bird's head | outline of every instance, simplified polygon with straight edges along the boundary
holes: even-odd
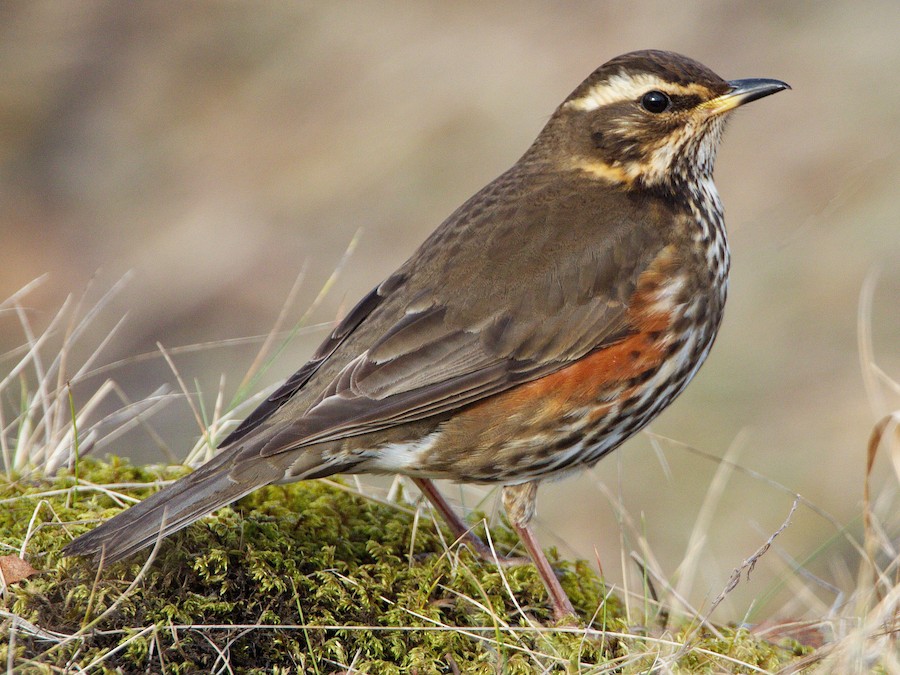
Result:
[[[622,55],[606,63],[595,71],[561,104],[536,142],[544,158],[605,181],[647,187],[673,187],[711,176],[717,148],[727,113],[746,103],[788,88],[787,83],[771,79],[750,79],[726,81],[697,61],[671,52],[645,50]]]

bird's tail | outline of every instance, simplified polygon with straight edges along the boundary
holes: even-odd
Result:
[[[195,471],[107,521],[91,531],[75,539],[64,548],[64,554],[72,556],[92,555],[97,561],[102,557],[107,563],[120,560],[164,537],[185,527],[218,508],[234,501],[263,486],[281,479],[285,473],[274,471],[274,467],[259,466],[257,471],[243,471],[237,481],[233,475],[233,464],[228,461],[230,453],[226,451]]]

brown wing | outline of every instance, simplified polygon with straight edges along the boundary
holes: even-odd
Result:
[[[308,381],[316,372],[323,363],[381,302],[389,288],[385,289],[383,284],[369,292],[344,318],[338,326],[316,351],[312,358],[245,418],[240,425],[219,444],[219,448],[231,445],[255,429],[291,399]]]
[[[563,196],[556,180],[538,181],[534,190],[513,200],[497,200],[484,210],[505,188],[502,177],[454,213],[398,272],[370,294],[351,312],[310,361],[225,440],[227,444],[241,443],[240,455],[276,455],[316,443],[366,434],[396,425],[440,415],[550,373],[630,332],[623,315],[638,276],[664,245],[664,234],[650,225],[653,205],[635,202],[625,195],[611,193],[598,181],[589,180],[573,189],[570,176]]]

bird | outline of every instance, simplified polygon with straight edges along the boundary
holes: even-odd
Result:
[[[265,485],[343,474],[371,473],[408,475],[446,520],[453,534],[487,557],[486,548],[437,490],[433,479],[499,485],[508,519],[537,568],[557,620],[576,613],[533,532],[538,484],[590,467],[645,427],[680,394],[707,358],[720,326],[727,294],[730,256],[720,199],[712,178],[716,154],[728,114],[747,103],[791,87],[778,79],[725,80],[694,59],[668,51],[640,50],[612,58],[594,71],[561,103],[519,161],[461,205],[403,263],[350,309],[311,357],[222,441],[215,456],[196,470],[67,544],[65,555],[118,561]]]

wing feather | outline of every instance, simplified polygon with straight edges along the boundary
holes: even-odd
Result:
[[[469,217],[464,204],[392,278],[373,291],[352,311],[310,361],[255,412],[226,442],[246,444],[240,453],[273,455],[324,442],[357,436],[447,413],[560,369],[596,349],[624,338],[632,329],[626,321],[627,303],[639,276],[664,245],[664,234],[644,226],[647,205],[604,199],[605,210],[584,209],[584,198],[574,204],[544,194],[555,186],[548,185],[520,198],[513,209],[496,209],[490,219]],[[538,232],[522,239],[520,223],[543,222]],[[443,248],[444,257],[433,254]]]

